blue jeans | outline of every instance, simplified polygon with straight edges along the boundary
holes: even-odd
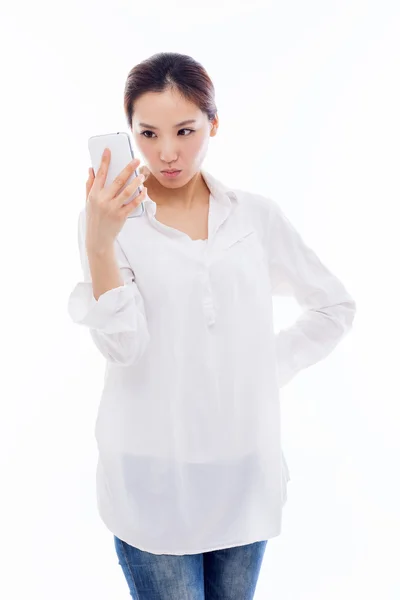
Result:
[[[131,597],[135,600],[253,600],[254,594],[267,542],[261,541],[246,545],[191,555],[158,555],[139,550],[114,536],[114,542],[120,564],[128,584]]]

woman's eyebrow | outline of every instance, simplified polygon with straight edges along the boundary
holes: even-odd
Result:
[[[187,124],[191,124],[196,122],[196,119],[188,119],[190,120],[186,120],[179,123],[174,126],[175,128],[180,127]],[[160,129],[156,127],[145,123],[140,122],[142,123],[139,123],[139,126],[157,130]]]

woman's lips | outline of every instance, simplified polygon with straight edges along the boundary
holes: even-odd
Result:
[[[170,178],[174,178],[178,176],[179,176],[182,171],[180,170],[172,172],[164,171],[161,172],[165,177]]]

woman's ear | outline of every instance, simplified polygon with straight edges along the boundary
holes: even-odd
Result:
[[[215,116],[215,117],[211,123],[210,136],[212,137],[216,135],[218,130],[219,124],[219,118],[217,113]]]

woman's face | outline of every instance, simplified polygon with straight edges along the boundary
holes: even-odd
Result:
[[[135,103],[132,124],[132,130],[135,146],[144,158],[144,162],[152,174],[162,186],[173,189],[179,188],[187,183],[199,172],[207,151],[210,137],[216,134],[218,126],[218,116],[211,123],[205,114],[194,104],[186,100],[176,91],[167,90],[161,93],[149,92],[140,97]],[[182,171],[176,178],[168,178],[161,172],[166,169],[178,169]],[[189,123],[181,123],[188,120],[193,121]]]

